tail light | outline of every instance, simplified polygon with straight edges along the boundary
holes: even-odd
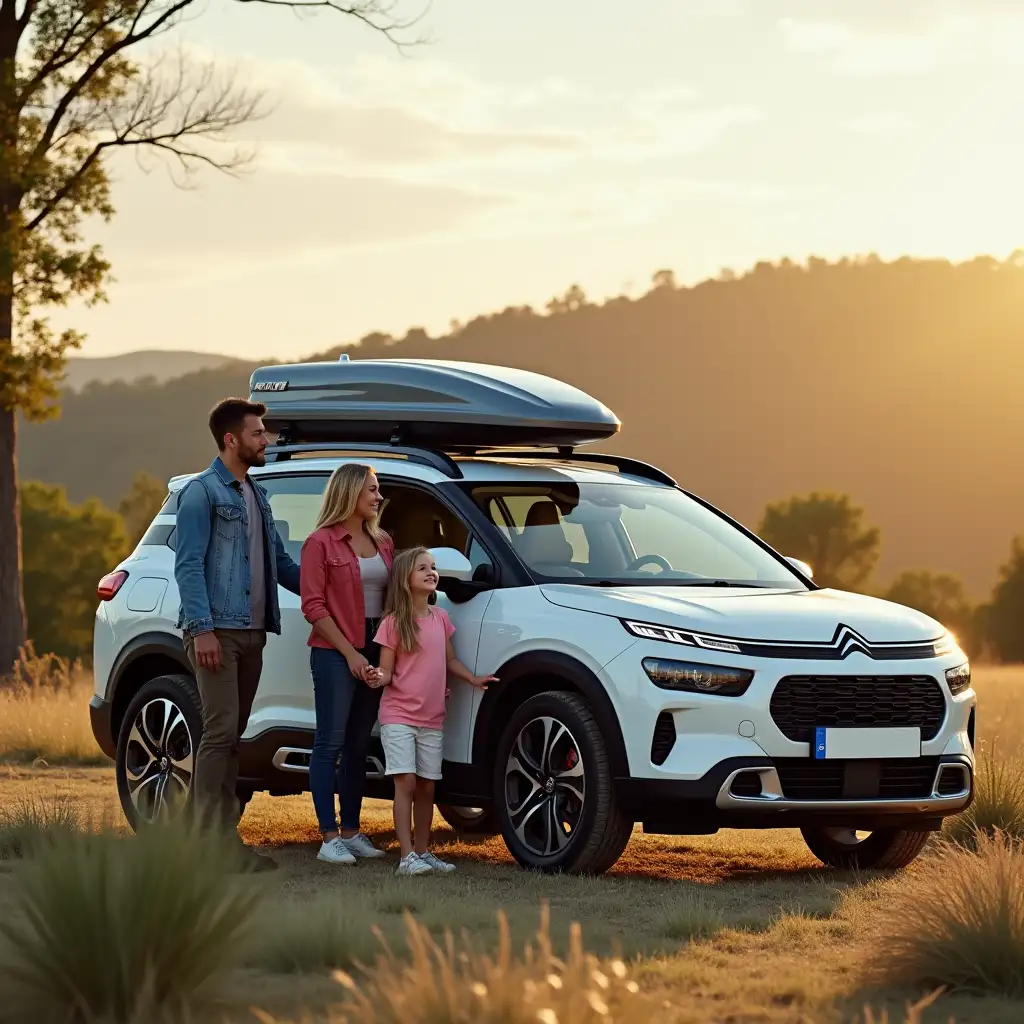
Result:
[[[97,586],[97,594],[101,601],[108,601],[114,598],[129,576],[128,572],[124,570],[118,570],[104,576],[99,582]]]

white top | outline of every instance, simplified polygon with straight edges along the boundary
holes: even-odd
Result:
[[[375,619],[381,617],[383,611],[388,583],[388,568],[379,552],[369,559],[358,558],[366,617]]]

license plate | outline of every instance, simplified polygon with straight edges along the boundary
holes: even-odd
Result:
[[[839,728],[817,727],[812,752],[814,759],[861,759],[916,758],[921,756],[921,736],[919,727],[867,728]]]

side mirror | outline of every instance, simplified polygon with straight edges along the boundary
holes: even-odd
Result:
[[[794,568],[804,576],[809,579],[813,579],[813,572],[811,566],[801,560],[787,556],[786,559]]]
[[[471,580],[473,572],[472,566],[468,558],[456,549],[448,546],[430,549],[439,576],[442,580],[446,579],[467,582]]]

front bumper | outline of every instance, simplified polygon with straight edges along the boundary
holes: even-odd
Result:
[[[101,750],[109,757],[113,759],[116,753],[116,742],[112,732],[112,709],[111,704],[95,693],[89,703],[90,720],[93,734]]]

